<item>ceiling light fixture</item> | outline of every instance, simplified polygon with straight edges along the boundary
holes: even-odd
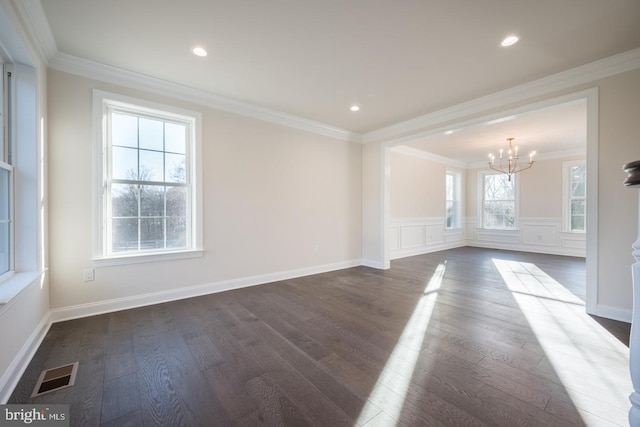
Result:
[[[527,169],[531,168],[534,162],[533,158],[536,153],[533,150],[529,155],[529,161],[527,166],[519,168],[517,162],[519,158],[518,153],[518,146],[513,146],[512,142],[515,138],[507,138],[509,146],[506,156],[506,165],[503,166],[504,153],[503,149],[499,149],[499,163],[497,167],[495,164],[495,156],[491,153],[489,156],[489,160],[488,164],[491,169],[508,175],[508,181],[511,181],[511,176]]]
[[[360,106],[356,104],[355,104],[350,107],[350,111],[354,112],[358,112],[360,110]]]
[[[502,47],[506,47],[511,46],[518,42],[519,38],[519,37],[515,35],[511,35],[502,40],[501,45]]]
[[[196,47],[192,49],[193,54],[194,54],[197,56],[203,57],[207,56],[207,52],[204,48],[200,47]]]

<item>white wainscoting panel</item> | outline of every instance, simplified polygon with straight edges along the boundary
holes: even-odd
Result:
[[[426,243],[426,225],[407,225],[400,228],[400,242],[401,248],[406,249],[420,247],[424,246]]]
[[[410,256],[463,246],[465,245],[464,233],[463,229],[455,230],[445,230],[445,217],[431,217],[427,218],[400,218],[392,219],[389,234],[391,259],[395,259]]]
[[[465,222],[465,237],[467,245],[490,248],[562,255],[584,257],[586,256],[586,235],[579,233],[570,233],[562,232],[562,223],[561,218],[521,218],[519,228],[515,230],[503,230],[476,228],[476,217],[466,217]]]
[[[522,243],[526,245],[530,245],[554,247],[558,246],[558,233],[559,229],[555,224],[533,223],[527,223],[522,225]]]

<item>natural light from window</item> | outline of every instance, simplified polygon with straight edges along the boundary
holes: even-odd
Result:
[[[432,276],[427,283],[423,294],[418,301],[395,347],[388,359],[373,388],[365,405],[361,411],[356,426],[373,421],[373,425],[396,425],[399,419],[406,399],[410,381],[411,381],[433,310],[435,306],[439,289],[446,269],[446,263],[439,264]]]
[[[605,406],[610,413],[618,419],[625,419],[628,408],[628,394],[633,390],[628,371],[611,367],[628,366],[628,348],[609,333],[593,319],[583,315],[585,309],[583,301],[533,263],[522,262],[493,258],[492,261],[522,312],[535,335],[544,357],[540,363],[548,362],[562,383],[574,405],[587,425],[599,425],[605,421],[589,413],[593,405]],[[583,342],[599,343],[598,352],[584,350]],[[596,390],[608,390],[605,395],[594,396],[584,392],[591,389]],[[533,346],[537,343],[526,343]]]

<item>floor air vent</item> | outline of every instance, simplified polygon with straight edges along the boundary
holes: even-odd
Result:
[[[78,362],[74,362],[74,363],[46,370],[42,371],[31,396],[31,398],[72,386],[74,384],[78,366]]]

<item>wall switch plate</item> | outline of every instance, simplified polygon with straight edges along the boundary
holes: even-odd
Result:
[[[83,281],[85,282],[94,281],[95,277],[94,269],[86,269],[84,270],[83,271]]]

